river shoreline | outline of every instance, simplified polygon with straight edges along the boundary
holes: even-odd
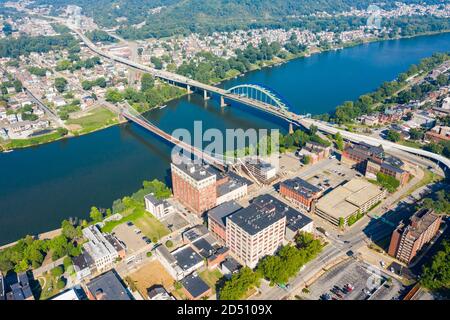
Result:
[[[142,181],[155,178],[170,184],[170,157],[171,147],[137,125],[126,124],[97,132],[82,139],[65,140],[61,142],[0,156],[1,179],[0,184],[0,244],[10,243],[29,234],[35,235],[58,228],[62,220],[72,217],[86,218],[92,205],[102,208],[110,207],[114,200],[130,194],[139,188]],[[408,66],[438,51],[450,51],[448,35],[395,43],[389,45],[359,46],[359,49],[343,50],[338,54],[317,55],[310,59],[300,59],[283,67],[264,70],[221,84],[228,87],[242,83],[266,83],[292,102],[298,112],[310,111],[321,113],[331,111],[341,100],[352,99],[372,90],[384,81],[392,80]],[[279,121],[248,112],[241,107],[221,109],[214,103],[205,103],[200,95],[192,95],[188,100],[186,96],[169,104],[167,108],[155,109],[146,116],[164,131],[171,132],[178,127],[193,131],[193,121],[200,120],[205,121],[205,127],[216,128],[223,131],[229,128],[270,128],[279,126]],[[346,73],[349,67],[355,68],[355,73]],[[370,80],[366,81],[367,74],[372,74]],[[412,53],[404,57],[405,52]],[[316,109],[307,109],[311,106]]]
[[[261,65],[255,65],[253,69],[246,72],[237,74],[237,75],[224,78],[217,83],[213,83],[213,85],[219,85],[234,78],[241,77],[250,73],[268,68],[275,67],[298,59],[311,57],[313,55],[350,48],[365,44],[378,42],[393,41],[428,36],[450,33],[450,30],[442,30],[444,31],[430,32],[410,36],[391,38],[371,38],[349,43],[340,47],[335,46],[327,49],[322,49],[316,48],[316,50],[306,53],[302,53],[295,55],[291,55],[285,59],[277,58],[270,61],[263,61]],[[93,133],[118,125],[121,125],[128,122],[126,119],[118,119],[117,123],[109,124],[94,130],[80,134],[68,134],[51,140],[22,147],[10,148],[6,148],[0,143],[0,153],[5,152],[9,152],[15,150],[38,146],[67,139],[74,138]],[[182,94],[164,101],[164,103],[168,103],[172,101],[190,95],[186,92]],[[156,106],[142,113],[145,114],[150,112],[158,107]]]

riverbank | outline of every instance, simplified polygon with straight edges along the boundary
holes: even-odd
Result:
[[[252,68],[248,71],[243,73],[239,73],[234,72],[212,85],[219,85],[227,81],[241,77],[253,72],[281,65],[297,59],[310,57],[316,54],[345,49],[357,46],[364,44],[376,42],[391,41],[448,33],[450,32],[450,30],[443,30],[445,31],[423,33],[412,36],[391,38],[370,38],[359,41],[350,42],[340,46],[332,46],[328,48],[321,48],[315,47],[307,52],[302,52],[298,54],[290,54],[284,59],[277,57],[269,61],[261,61],[260,63],[252,65]],[[87,130],[75,131],[69,130],[66,134],[62,134],[55,132],[41,136],[25,139],[10,140],[4,141],[0,140],[0,152],[36,146],[53,142],[60,140],[72,138],[96,132],[120,124],[126,123],[126,120],[117,118],[115,122],[97,125]],[[164,101],[163,104],[186,96],[189,93],[185,92]],[[143,113],[147,113],[158,107],[156,106],[142,112]]]

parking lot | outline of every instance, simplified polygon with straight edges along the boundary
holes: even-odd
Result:
[[[170,214],[159,221],[165,226],[172,232],[186,228],[189,224],[187,220],[182,217],[180,213],[177,212]]]
[[[310,183],[318,187],[323,189],[325,192],[329,189],[333,189],[347,181],[361,175],[354,170],[345,165],[340,163],[334,160],[332,163],[321,171],[315,173],[306,177],[306,180]]]
[[[145,236],[137,226],[129,222],[130,223],[124,223],[119,225],[113,229],[113,233],[117,239],[118,239],[126,246],[127,255],[133,254],[141,250],[146,247],[151,248],[151,243],[150,239],[146,238]]]
[[[354,259],[350,259],[341,263],[328,271],[317,280],[308,288],[311,292],[302,294],[304,298],[315,300],[322,299],[329,300],[389,300],[397,298],[400,294],[400,290],[402,290],[402,285],[395,279],[389,278],[386,274],[382,273],[376,268]],[[345,290],[350,286],[352,290]]]

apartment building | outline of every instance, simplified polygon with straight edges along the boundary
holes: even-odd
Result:
[[[83,249],[91,259],[92,263],[91,269],[94,266],[97,272],[102,272],[108,270],[112,267],[114,263],[119,257],[124,258],[125,254],[125,251],[123,247],[115,238],[110,235],[104,235],[96,225],[92,225],[82,230],[83,236],[89,241],[83,244]]]
[[[319,198],[322,193],[322,190],[302,179],[297,177],[286,180],[280,183],[280,188],[279,190],[280,194],[305,210],[310,211],[312,207],[315,200]]]
[[[388,250],[388,254],[405,263],[410,263],[417,253],[419,251],[423,248],[423,246],[430,242],[437,233],[439,229],[442,219],[440,215],[435,214],[432,209],[423,208],[417,211],[410,219],[408,224],[400,223],[392,234],[390,245]]]
[[[245,265],[254,268],[257,264],[259,260],[265,256],[274,254],[282,243],[284,238],[286,225],[286,216],[285,214],[286,206],[279,205],[279,201],[269,195],[264,195],[254,199],[250,205],[228,216],[226,222],[226,243],[233,255]]]

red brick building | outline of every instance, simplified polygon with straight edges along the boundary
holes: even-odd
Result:
[[[388,254],[405,263],[410,263],[420,249],[429,242],[431,241],[438,231],[441,223],[442,217],[434,213],[433,209],[420,209],[411,217],[408,225],[401,223],[392,234],[390,245],[388,250]]]
[[[403,169],[404,164],[400,159],[391,156],[387,157],[385,156],[384,149],[380,146],[374,146],[364,143],[360,143],[358,144],[348,144],[344,149],[341,160],[345,163],[354,167],[368,178],[375,179],[378,172],[391,176],[398,180],[403,187],[408,181],[410,176],[409,172]]]
[[[281,182],[280,187],[280,194],[287,198],[307,211],[311,211],[313,203],[321,194],[322,190],[312,185],[306,181],[297,177],[292,179]]]
[[[171,163],[172,185],[174,197],[189,209],[198,214],[200,214],[212,208],[216,205],[217,196],[216,191],[216,174],[210,171],[209,167],[205,165],[191,163],[187,164],[184,163],[178,164]]]

